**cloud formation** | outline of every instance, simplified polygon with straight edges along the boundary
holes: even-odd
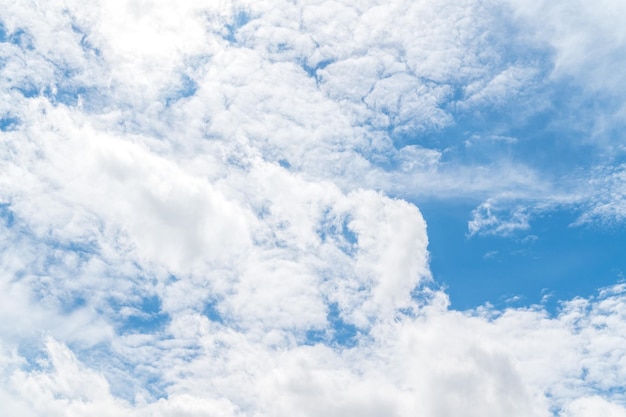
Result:
[[[450,311],[447,294],[436,287],[429,266],[427,226],[413,199],[425,196],[469,199],[478,205],[469,224],[469,234],[505,234],[529,228],[532,214],[561,205],[581,207],[580,222],[623,221],[623,151],[595,113],[565,133],[578,140],[565,149],[577,155],[584,143],[599,160],[563,181],[555,181],[559,167],[538,164],[526,153],[542,138],[524,137],[515,129],[548,112],[557,127],[567,122],[551,103],[569,76],[580,93],[574,116],[587,110],[591,95],[620,92],[624,84],[573,48],[575,33],[559,23],[564,5],[462,0],[351,3],[338,1],[301,4],[290,2],[117,2],[19,4],[4,2],[0,30],[0,221],[0,409],[7,415],[36,416],[415,416],[625,416],[624,376],[626,292],[622,285],[603,289],[594,298],[563,301],[559,314],[551,316],[540,306],[500,311],[486,306],[467,312]],[[578,11],[567,18],[584,20],[583,45],[599,61],[619,65],[618,46],[592,47],[617,31],[619,25]],[[545,146],[548,160],[562,149],[553,137]]]

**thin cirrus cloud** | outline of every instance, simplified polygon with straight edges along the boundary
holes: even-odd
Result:
[[[626,294],[622,284],[602,289],[594,296],[563,301],[558,313],[550,316],[540,305],[501,310],[488,306],[456,312],[429,267],[427,224],[415,202],[423,198],[462,199],[476,203],[467,235],[504,235],[530,229],[532,216],[565,206],[578,210],[579,223],[623,222],[623,154],[614,127],[622,108],[617,97],[624,86],[619,76],[603,77],[603,68],[621,63],[619,24],[576,10],[568,15],[562,2],[530,6],[517,2],[448,1],[297,4],[293,2],[132,2],[5,4],[0,27],[1,95],[0,201],[1,233],[0,350],[0,408],[6,415],[214,416],[380,416],[384,415],[555,416],[626,415],[623,366]],[[582,24],[578,35],[560,22],[564,16]],[[577,99],[559,109],[570,87]],[[563,151],[575,165],[553,163]],[[592,58],[573,47],[577,35]],[[596,49],[609,37],[613,44]]]

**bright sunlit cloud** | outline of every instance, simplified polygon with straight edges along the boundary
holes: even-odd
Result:
[[[617,1],[594,3],[451,0],[378,2],[196,1],[119,1],[23,3],[3,1],[0,23],[0,412],[13,416],[495,416],[626,416],[626,294],[621,233],[626,219],[624,121],[625,8]],[[457,304],[456,288],[468,288],[466,300]]]

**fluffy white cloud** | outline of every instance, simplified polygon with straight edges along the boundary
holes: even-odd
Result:
[[[10,415],[239,416],[465,415],[496,416],[624,414],[624,288],[607,289],[596,298],[566,302],[559,317],[549,318],[541,308],[450,312],[446,294],[430,288],[426,225],[417,207],[399,197],[432,194],[486,199],[469,225],[470,233],[505,233],[528,227],[528,213],[521,205],[505,221],[494,202],[533,197],[534,205],[604,199],[607,206],[589,204],[593,215],[621,218],[621,173],[617,170],[600,195],[582,187],[569,195],[519,159],[487,164],[450,159],[468,137],[451,138],[449,144],[430,144],[426,137],[455,124],[455,115],[471,115],[525,100],[525,94],[538,88],[545,64],[511,58],[501,38],[510,34],[508,9],[500,3],[449,0],[442,2],[372,2],[355,5],[344,2],[162,2],[138,1],[26,4],[5,3],[1,29],[0,141],[0,410]],[[558,44],[563,68],[579,61],[567,59],[568,43]],[[519,5],[518,14],[536,13]]]
[[[44,414],[106,412],[110,415],[158,415],[216,413],[220,415],[320,415],[383,415],[394,413],[401,416],[420,414],[441,416],[463,412],[469,415],[553,415],[549,410],[562,410],[562,416],[583,416],[604,410],[617,416],[626,411],[621,405],[624,395],[619,389],[623,371],[623,315],[618,312],[624,304],[623,288],[613,288],[592,301],[578,300],[568,303],[559,317],[550,319],[540,310],[510,310],[495,318],[488,318],[488,311],[470,315],[446,311],[445,307],[428,307],[415,317],[376,326],[369,339],[363,339],[354,348],[334,349],[321,344],[277,348],[250,340],[250,335],[213,327],[205,317],[186,323],[188,337],[195,332],[200,347],[191,357],[181,356],[173,340],[183,341],[183,335],[157,343],[154,353],[143,359],[147,361],[159,360],[169,395],[152,403],[138,397],[131,403],[111,397],[108,383],[100,374],[80,364],[67,348],[52,339],[47,342],[47,362],[40,362],[41,368],[28,371],[19,370],[19,356],[3,355],[4,372],[10,374],[3,384],[3,394],[11,396],[10,404]],[[607,354],[615,356],[614,360],[607,360]],[[127,352],[136,355],[141,349]]]

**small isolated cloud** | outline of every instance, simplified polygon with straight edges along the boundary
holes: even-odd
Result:
[[[472,213],[473,218],[468,223],[468,230],[469,236],[480,235],[496,235],[507,236],[519,231],[530,229],[529,219],[530,217],[524,208],[516,208],[512,210],[500,209],[493,202],[487,201],[476,208]]]
[[[532,244],[536,242],[539,238],[537,235],[532,235],[532,234],[525,237],[521,240],[521,243],[526,244]]]
[[[493,250],[485,253],[483,256],[484,259],[493,259],[498,257],[499,253],[499,251],[497,250]]]
[[[465,141],[465,146],[472,146],[476,143],[487,142],[493,142],[497,143],[500,142],[506,144],[514,144],[518,142],[518,138],[507,136],[498,135],[490,134],[491,135],[482,136],[476,135],[472,135],[471,138]]]
[[[516,295],[514,296],[509,298],[505,300],[509,304],[518,302],[523,299],[522,298],[522,297],[518,295]]]

